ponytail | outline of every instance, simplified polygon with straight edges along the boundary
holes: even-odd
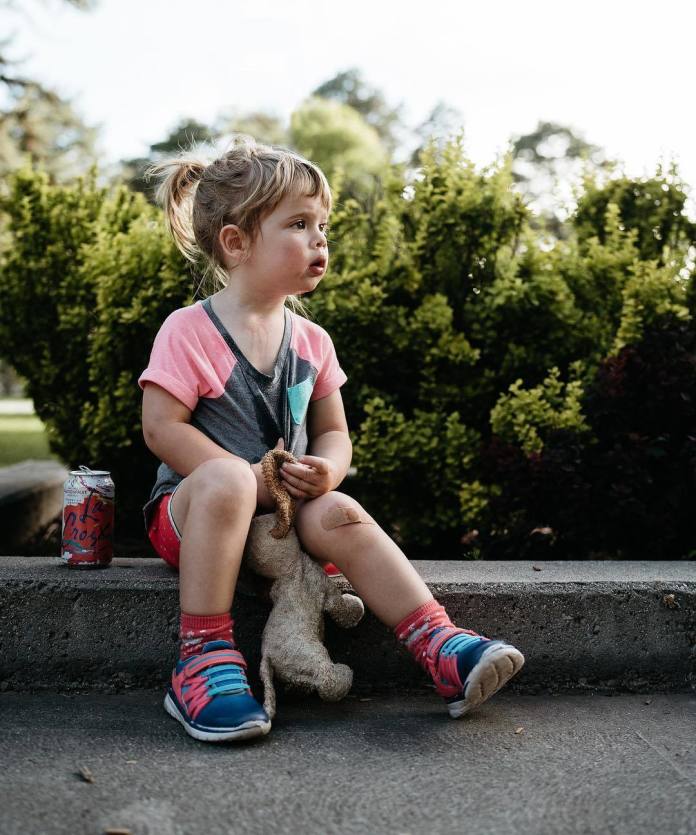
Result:
[[[172,236],[177,247],[186,259],[198,264],[203,254],[196,240],[193,224],[193,205],[197,186],[207,166],[203,159],[189,152],[184,152],[178,157],[169,159],[149,166],[146,170],[144,176],[147,182],[153,176],[161,178],[155,193],[156,200],[163,208],[166,227]]]

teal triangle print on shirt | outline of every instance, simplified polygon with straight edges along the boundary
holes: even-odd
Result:
[[[287,389],[290,408],[294,424],[301,425],[305,417],[308,406],[313,389],[313,383],[309,378]]]

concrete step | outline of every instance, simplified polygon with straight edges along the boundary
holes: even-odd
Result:
[[[0,554],[12,553],[13,549],[21,550],[25,543],[30,542],[39,535],[61,515],[63,504],[63,485],[69,471],[59,462],[51,459],[28,459],[19,463],[0,468]]]
[[[413,561],[435,597],[444,604],[454,622],[492,638],[504,638],[523,651],[527,664],[509,686],[519,692],[537,693],[540,688],[573,689],[601,688],[645,692],[652,689],[680,691],[696,687],[696,564],[692,562],[509,562]],[[58,557],[1,557],[0,562],[0,690],[98,690],[112,692],[131,686],[156,687],[168,678],[177,649],[179,612],[178,574],[159,559],[116,558],[108,569],[85,571],[68,569]],[[333,660],[349,664],[355,670],[354,693],[427,688],[427,679],[387,628],[368,612],[356,629],[343,631],[327,618],[326,643]],[[260,655],[260,638],[270,605],[248,577],[241,577],[233,608],[236,637],[250,664],[250,680],[255,683]]]
[[[268,735],[244,744],[213,745],[194,740],[162,708],[164,687],[155,690],[113,694],[0,694],[3,729],[0,735],[3,799],[0,809],[0,830],[4,834],[99,835],[113,830],[134,835],[246,834],[325,835],[485,833],[489,835],[693,834],[696,830],[696,698],[693,694],[600,694],[520,695],[504,690],[462,720],[450,720],[435,694],[352,697],[334,705],[312,698],[283,703]]]

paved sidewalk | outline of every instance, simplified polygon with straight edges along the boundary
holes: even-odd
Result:
[[[111,695],[1,694],[3,731],[0,735],[0,830],[5,835],[32,833],[105,833],[110,827],[137,835],[330,833],[374,835],[476,833],[507,835],[586,833],[692,835],[696,830],[696,694],[518,696],[504,691],[460,721],[450,720],[436,695],[352,697],[334,706],[317,700],[284,702],[269,736],[241,745],[212,745],[194,741],[162,709],[163,689]],[[80,767],[89,768],[94,782],[86,782],[77,773]]]
[[[14,414],[12,415],[24,414],[29,415],[34,413],[34,409],[33,400],[25,398],[0,398],[0,414]]]

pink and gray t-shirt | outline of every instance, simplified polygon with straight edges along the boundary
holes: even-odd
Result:
[[[208,298],[173,312],[167,317],[155,338],[148,366],[137,381],[142,389],[148,380],[160,385],[192,411],[191,423],[222,448],[254,464],[283,437],[285,448],[298,457],[306,453],[308,443],[306,420],[309,403],[330,394],[346,382],[347,377],[339,364],[331,338],[323,328],[284,307],[285,327],[282,341],[271,376],[258,371],[246,358],[213,310]],[[164,463],[158,468],[156,481],[144,510],[146,528],[159,497],[174,490],[183,477]]]

